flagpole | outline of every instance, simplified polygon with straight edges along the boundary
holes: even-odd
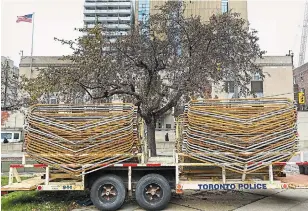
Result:
[[[33,56],[33,47],[34,33],[34,14],[35,14],[33,11],[32,18],[32,34],[31,49],[31,54],[30,69],[30,77],[31,79],[32,70]]]

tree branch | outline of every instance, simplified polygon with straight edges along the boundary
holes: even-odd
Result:
[[[129,95],[134,96],[137,100],[142,101],[142,97],[137,93],[132,90],[124,89],[124,87],[121,88],[123,89],[119,89],[115,88],[116,89],[109,91],[111,90],[105,90],[103,96],[95,97],[90,93],[88,89],[92,89],[87,87],[90,87],[88,86],[87,86],[78,81],[77,82],[87,93],[92,99],[100,99],[110,97],[117,94],[125,94]],[[96,87],[98,88],[102,88],[103,89],[107,87]],[[120,87],[119,85],[118,87]]]
[[[173,107],[176,106],[177,103],[181,97],[183,93],[182,94],[182,90],[178,90],[176,95],[164,106],[160,109],[152,113],[156,114],[154,115],[156,116],[160,116],[169,110]]]

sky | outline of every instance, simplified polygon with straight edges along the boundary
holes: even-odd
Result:
[[[65,39],[75,39],[80,34],[73,29],[78,28],[83,26],[83,6],[84,0],[1,0],[1,55],[6,56],[14,60],[15,65],[18,66],[20,59],[20,51],[22,50],[24,56],[29,56],[31,52],[32,23],[16,23],[17,16],[21,16],[35,12],[34,19],[34,31],[33,56],[58,56],[70,54],[71,50],[66,46],[61,45],[61,43],[54,41],[54,37]],[[303,22],[305,0],[248,0],[248,18],[251,28],[256,29],[260,38],[259,42],[261,49],[267,51],[267,55],[286,55],[290,49],[294,52],[294,59],[295,65],[297,65],[300,46],[301,33]],[[308,54],[305,61],[308,62]]]

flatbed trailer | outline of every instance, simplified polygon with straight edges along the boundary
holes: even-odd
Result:
[[[241,179],[236,179],[229,177],[226,170],[226,166],[231,165],[235,165],[235,163],[219,163],[215,164],[203,163],[183,163],[179,162],[179,157],[182,154],[174,152],[173,157],[151,157],[145,160],[145,155],[141,155],[141,162],[131,163],[127,162],[112,164],[100,164],[101,169],[88,174],[84,173],[77,177],[73,177],[64,173],[52,173],[52,167],[45,164],[26,164],[24,158],[22,164],[11,164],[9,174],[9,184],[5,186],[1,187],[2,194],[14,191],[24,191],[28,190],[45,191],[81,191],[90,190],[91,194],[91,200],[98,209],[105,210],[116,210],[121,207],[126,197],[133,196],[133,191],[139,205],[148,210],[158,210],[166,207],[170,199],[172,190],[177,194],[182,194],[187,190],[229,190],[274,189],[308,189],[308,170],[308,162],[303,162],[303,152],[299,153],[301,158],[301,162],[286,162],[258,163],[257,165],[268,167],[269,173],[266,179],[255,179],[247,178],[247,175],[243,173]],[[213,166],[221,168],[221,175],[213,175],[210,174],[203,179],[193,178],[188,180],[181,177],[181,168],[186,166],[207,167]],[[304,167],[302,174],[284,175],[281,177],[274,177],[273,168],[276,165],[282,166],[289,165],[294,165]],[[46,171],[39,176],[22,181],[18,173],[19,168],[42,168]],[[251,162],[246,165],[252,165],[256,163]],[[15,177],[17,182],[13,183]]]
[[[185,158],[193,157],[193,154],[182,153],[179,149],[180,145],[175,146],[172,157],[151,157],[147,144],[142,123],[140,129],[140,151],[136,151],[133,158],[110,163],[82,164],[75,163],[70,165],[66,164],[48,165],[43,163],[31,164],[26,164],[26,156],[23,157],[21,164],[11,164],[9,174],[9,184],[0,188],[2,193],[14,191],[23,191],[27,190],[44,191],[84,191],[89,190],[91,199],[94,205],[100,210],[118,210],[123,204],[126,197],[135,197],[138,204],[143,208],[147,210],[162,210],[167,206],[171,197],[171,193],[182,194],[187,190],[230,190],[273,189],[308,189],[308,162],[304,160],[303,152],[298,152],[300,158],[300,162],[253,162],[253,159],[248,162],[232,163],[214,162],[208,163],[195,160],[186,160]],[[22,168],[41,168],[44,170],[41,175],[27,180],[21,180],[18,170]],[[291,165],[299,170],[293,174],[285,174],[280,172],[282,168],[276,168]],[[75,175],[59,171],[58,169],[75,168],[84,170]],[[261,154],[285,153],[290,157],[295,153],[287,151],[276,152],[269,150],[265,152],[257,152]],[[243,167],[244,171],[236,173],[229,170],[232,165]],[[256,166],[264,171],[254,172],[248,170],[251,166]],[[176,131],[176,140],[181,140],[179,129],[179,124],[177,124]],[[216,150],[216,152],[208,153],[209,156],[223,153]],[[13,182],[15,178],[17,182]]]

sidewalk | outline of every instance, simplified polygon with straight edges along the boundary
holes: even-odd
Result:
[[[195,210],[204,211],[227,211],[231,210],[238,211],[279,211],[302,211],[307,209],[308,205],[308,190],[264,190],[260,191],[201,191],[203,192],[195,191],[188,191],[182,196],[174,196],[165,211],[197,211]],[[125,203],[120,210],[123,211],[143,211],[134,200]],[[74,211],[98,211],[93,205],[88,207],[83,207],[72,210]]]

